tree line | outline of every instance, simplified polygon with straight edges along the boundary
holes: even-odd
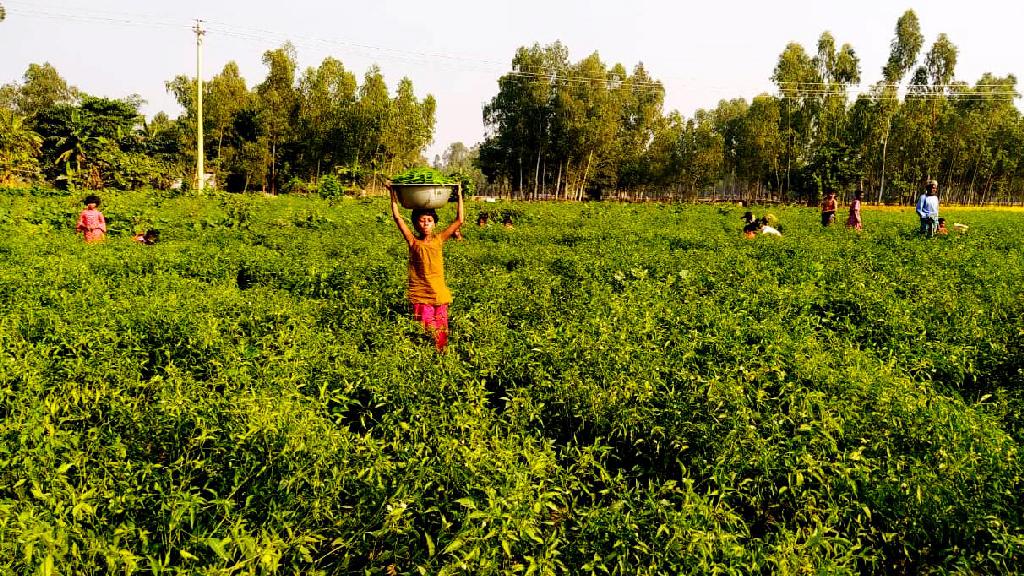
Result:
[[[961,203],[1024,202],[1024,121],[1014,102],[1018,95],[1015,76],[986,73],[972,85],[954,78],[959,49],[941,33],[927,51],[917,16],[909,10],[899,18],[881,77],[864,92],[851,96],[850,87],[861,85],[861,65],[855,49],[824,31],[812,52],[796,42],[785,46],[771,75],[778,93],[722,101],[712,110],[697,110],[691,118],[664,110],[664,87],[642,66],[605,65],[596,52],[574,63],[561,42],[519,48],[482,115],[488,134],[479,144],[452,143],[434,165],[471,174],[481,192],[516,197],[577,199],[610,197],[675,199],[718,198],[814,202],[831,190],[847,195],[858,189],[877,202],[907,203],[927,178],[939,180],[946,198]],[[421,154],[433,140],[436,102],[431,94],[419,99],[407,77],[391,91],[378,67],[369,68],[360,81],[339,60],[329,57],[299,74],[294,47],[289,44],[263,54],[267,75],[250,89],[233,61],[203,84],[204,161],[219,187],[234,191],[259,190],[273,193],[316,189],[329,179],[335,189],[371,189],[398,170],[428,162]],[[50,64],[30,64],[21,83],[0,86],[0,185],[32,182],[71,187],[166,187],[193,182],[196,150],[196,78],[182,75],[165,83],[184,111],[174,120],[161,112],[148,121],[138,112],[143,102],[135,95],[120,100],[90,96],[68,85]]]
[[[403,77],[392,94],[379,68],[371,67],[360,81],[338,60],[330,57],[298,74],[294,47],[288,44],[262,55],[268,76],[250,89],[233,61],[203,85],[204,162],[220,187],[233,191],[258,190],[274,193],[310,189],[328,176],[343,187],[371,188],[399,169],[424,162],[422,152],[433,139],[436,103],[432,95],[417,99],[411,80]],[[134,188],[148,186],[164,188],[195,181],[197,102],[197,79],[179,75],[165,84],[184,110],[175,120],[160,112],[148,121],[138,112],[143,101],[135,96],[119,99],[90,96],[68,85],[51,64],[30,64],[21,83],[0,86],[0,184],[43,180],[52,185],[93,189],[105,187]]]
[[[1024,125],[1016,105],[1016,77],[985,74],[972,85],[954,79],[958,48],[942,33],[926,53],[917,15],[911,10],[900,16],[880,80],[852,99],[848,88],[861,83],[860,61],[854,48],[824,31],[812,53],[796,42],[785,47],[772,74],[778,94],[720,101],[713,110],[699,110],[689,119],[676,112],[662,113],[664,89],[639,63],[629,74],[621,64],[606,66],[595,53],[574,64],[561,43],[519,48],[510,71],[499,79],[499,90],[483,112],[489,134],[477,151],[477,163],[491,182],[512,196],[574,198],[615,196],[633,198],[680,198],[717,197],[816,202],[829,190],[848,195],[859,189],[878,202],[908,203],[924,179],[938,179],[947,198],[960,203],[1017,202],[1024,200]]]

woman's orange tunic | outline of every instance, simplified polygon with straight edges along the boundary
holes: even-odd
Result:
[[[409,249],[409,261],[408,272],[409,276],[408,289],[409,300],[415,304],[441,305],[448,304],[452,301],[452,295],[445,282],[444,275],[444,265],[442,251],[442,240],[434,235],[425,240],[416,239]]]

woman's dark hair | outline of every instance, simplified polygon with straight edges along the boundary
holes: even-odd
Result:
[[[755,220],[752,212],[750,211],[746,211],[741,219],[748,223],[749,223]]]
[[[435,209],[431,208],[416,208],[412,212],[411,218],[414,224],[420,217],[425,215],[430,216],[434,219],[435,225],[438,221],[438,217]]]
[[[863,191],[861,190],[857,190],[854,195],[854,198],[858,200],[861,200],[863,195]]]
[[[764,224],[761,219],[753,219],[744,226],[743,231],[745,233],[755,233],[759,231],[763,228]]]
[[[99,197],[96,195],[89,195],[84,199],[83,204],[87,205],[90,204],[94,204],[97,206],[99,206],[101,202]]]
[[[411,219],[415,230],[417,223],[420,217],[424,216],[428,216],[432,217],[435,225],[437,224],[439,220],[435,209],[429,208],[417,208],[412,211]],[[416,232],[418,235],[419,233],[417,230]]]
[[[146,231],[143,237],[146,244],[153,244],[159,241],[160,234],[159,230],[151,229]]]

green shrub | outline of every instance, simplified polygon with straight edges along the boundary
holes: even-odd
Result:
[[[1024,259],[1017,213],[947,210],[947,218],[971,224],[970,234],[921,240],[913,213],[864,210],[864,232],[820,228],[815,209],[773,208],[786,230],[784,238],[741,238],[738,208],[601,204],[478,204],[468,210],[514,213],[516,228],[466,226],[464,241],[445,245],[445,263],[452,293],[450,349],[440,356],[406,309],[407,248],[388,217],[385,198],[340,203],[313,197],[212,194],[186,198],[108,190],[101,208],[117,221],[161,228],[161,242],[144,247],[114,234],[100,245],[84,245],[73,234],[81,196],[0,195],[0,419],[0,573],[520,574],[1019,573],[1024,559],[1024,525],[1021,405]]]
[[[311,185],[306,181],[297,177],[293,177],[286,185],[283,192],[291,194],[308,194],[311,190]]]
[[[320,178],[318,186],[318,192],[321,198],[328,199],[328,200],[340,197],[344,191],[342,186],[337,177],[331,174],[326,174]]]

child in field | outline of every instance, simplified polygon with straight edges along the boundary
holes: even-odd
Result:
[[[477,222],[477,226],[481,228],[488,226],[489,222],[489,214],[486,212],[482,212],[478,215]]]
[[[855,193],[853,200],[850,205],[849,217],[846,223],[847,228],[852,228],[858,231],[862,230],[861,210],[862,192],[863,191],[859,190]]]
[[[458,193],[457,217],[448,227],[435,233],[438,217],[434,209],[414,209],[411,217],[415,233],[407,225],[400,212],[395,191],[391,190],[391,210],[394,221],[409,247],[408,282],[408,296],[413,308],[413,315],[433,336],[437,350],[443,351],[447,343],[448,321],[448,306],[452,300],[452,295],[445,282],[442,244],[456,233],[464,222],[463,196],[460,189]]]
[[[941,235],[948,235],[949,231],[947,227],[945,218],[938,218],[937,228],[935,233]]]
[[[100,203],[100,198],[95,195],[90,195],[85,198],[84,202],[86,209],[81,212],[76,228],[77,232],[82,233],[85,242],[90,243],[94,243],[102,241],[105,237],[106,227],[104,215],[97,208]]]

